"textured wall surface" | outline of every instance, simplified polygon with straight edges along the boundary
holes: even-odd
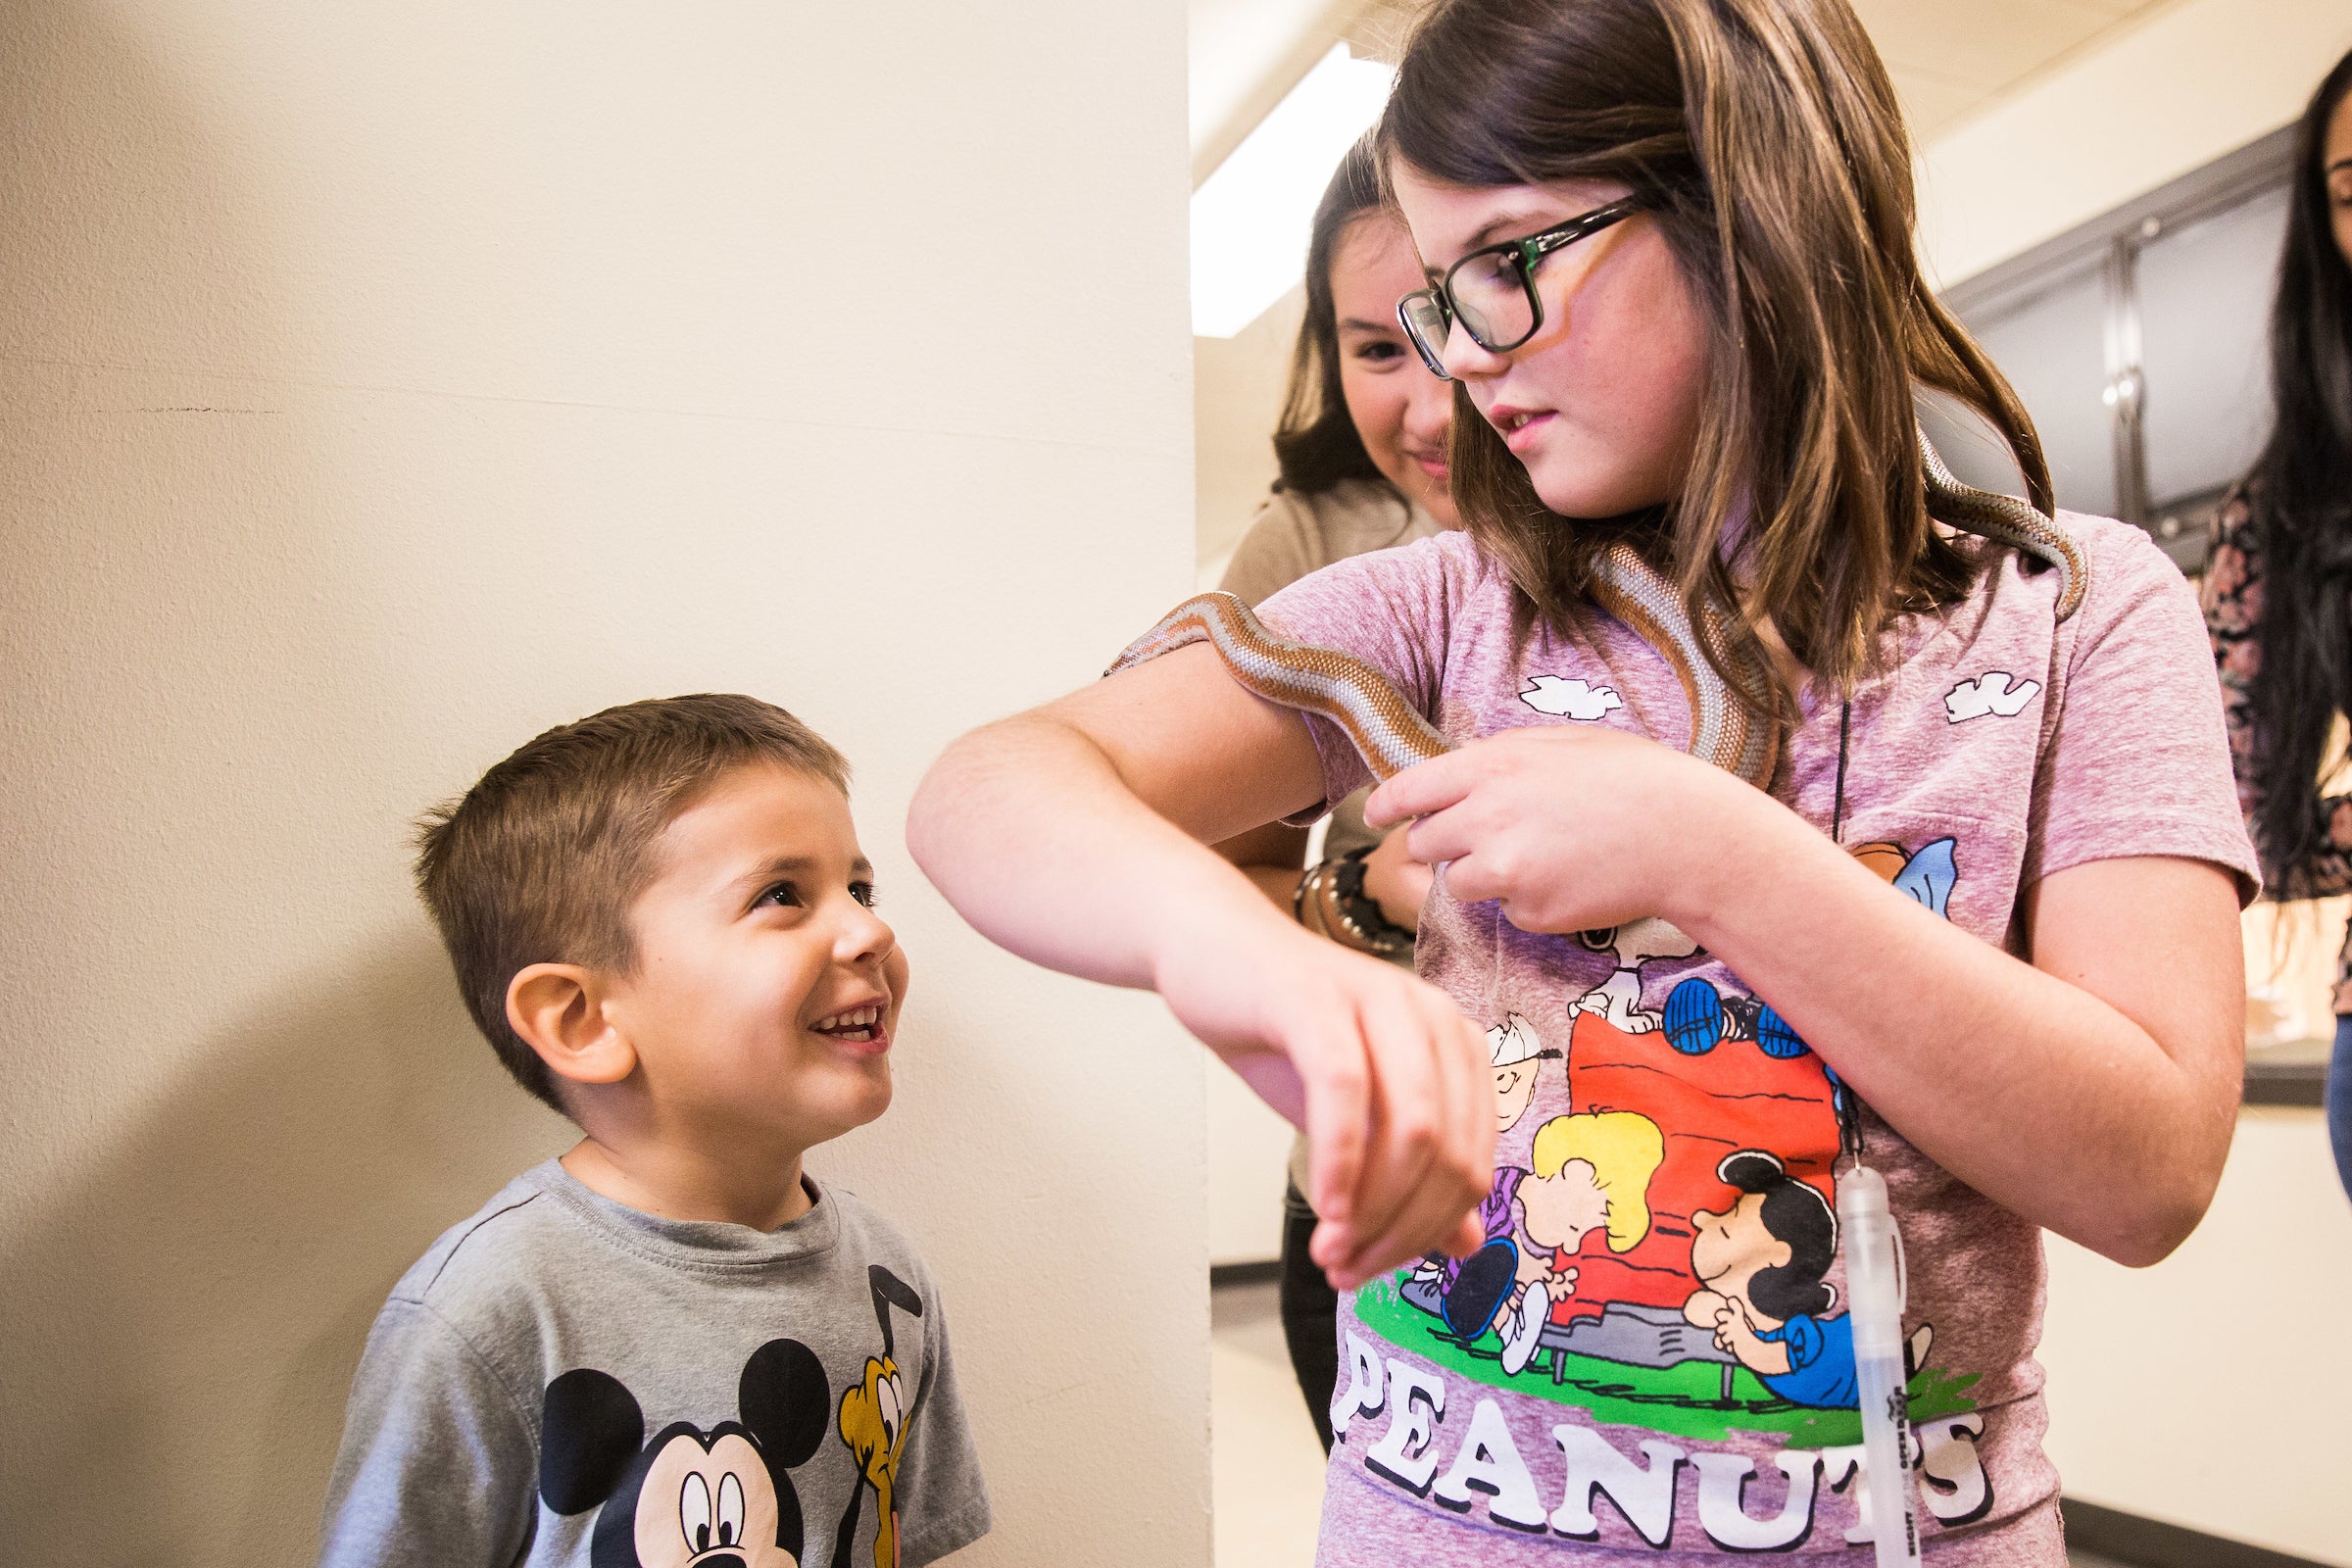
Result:
[[[1975,112],[1920,150],[1920,232],[1923,254],[1938,286],[1956,283],[2296,120],[2327,70],[2352,43],[2352,12],[2338,0],[2175,0]]]
[[[406,821],[540,728],[620,700],[706,688],[755,691],[807,716],[858,763],[857,814],[914,972],[892,1114],[814,1161],[896,1215],[941,1275],[999,1511],[977,1563],[1196,1564],[1206,1561],[1206,1323],[1200,1061],[1154,1002],[1052,978],[985,947],[920,881],[899,830],[918,771],[953,733],[1084,680],[1191,584],[1192,536],[1183,13],[1174,0],[863,7],[745,0],[322,6],[284,0],[59,0],[0,8],[0,828],[8,865],[0,943],[11,1004],[0,1026],[0,1553],[12,1563],[305,1563],[350,1370],[381,1295],[431,1237],[566,1134],[504,1081],[468,1026],[406,879]]]

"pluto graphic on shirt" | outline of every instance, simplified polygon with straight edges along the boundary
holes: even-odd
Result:
[[[1584,947],[1616,958],[1608,976],[1566,1003],[1572,1034],[1564,1049],[1546,1049],[1528,1018],[1510,1012],[1488,1031],[1505,1146],[1525,1154],[1502,1163],[1481,1211],[1487,1242],[1465,1260],[1435,1255],[1358,1292],[1354,1310],[1367,1329],[1475,1382],[1590,1410],[1592,1419],[1704,1441],[1731,1433],[1779,1434],[1806,1448],[1859,1442],[1851,1325],[1828,1276],[1838,1255],[1835,1163],[1857,1113],[1847,1090],[1770,1004],[1694,975],[1672,986],[1657,1008],[1643,1007],[1642,969],[1703,956],[1689,936],[1655,919],[1583,936]],[[1855,848],[1856,858],[1940,916],[1959,877],[1955,840],[1945,836],[1912,851],[1886,842]],[[1966,1414],[1973,1377],[1927,1366],[1934,1329],[1919,1324],[1909,1344],[1914,1419]],[[1510,1137],[1526,1123],[1533,1141]]]

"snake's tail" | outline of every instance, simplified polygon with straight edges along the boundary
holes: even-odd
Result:
[[[1701,624],[1694,629],[1679,590],[1622,541],[1605,551],[1595,582],[1595,601],[1666,659],[1684,688],[1692,715],[1689,753],[1725,769],[1760,788],[1767,788],[1778,760],[1779,728],[1770,718],[1740,702],[1707,659],[1708,649],[1752,691],[1763,691],[1762,674],[1752,660],[1736,653],[1721,606],[1704,606]]]
[[[1239,597],[1216,591],[1186,600],[1128,648],[1104,674],[1115,674],[1176,649],[1204,641],[1212,646],[1236,681],[1256,696],[1280,706],[1322,714],[1341,726],[1376,776],[1384,781],[1405,768],[1450,751],[1450,744],[1370,665],[1347,653],[1298,643],[1269,632]]]
[[[2056,616],[2061,622],[2077,612],[2088,586],[2088,560],[2072,533],[2020,498],[1976,489],[1957,479],[1922,428],[1918,436],[1931,514],[1949,524],[2020,550],[2046,563],[2062,574]]]

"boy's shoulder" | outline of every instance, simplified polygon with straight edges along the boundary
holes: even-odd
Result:
[[[495,1339],[515,1321],[529,1321],[542,1316],[539,1298],[558,1290],[576,1270],[582,1252],[595,1243],[557,1195],[559,1166],[552,1159],[517,1175],[470,1215],[443,1232],[402,1276],[389,1294],[387,1304],[421,1308],[467,1340]]]
[[[921,1275],[926,1286],[930,1279],[927,1265],[909,1238],[874,1205],[841,1184],[829,1181],[819,1184],[821,1200],[835,1205],[840,1233],[840,1246],[848,1256],[902,1264]]]

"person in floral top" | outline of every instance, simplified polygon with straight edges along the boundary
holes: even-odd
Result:
[[[2229,740],[2238,791],[2274,898],[2312,899],[2352,892],[2352,794],[2327,793],[2344,759],[2334,733],[2338,714],[2352,711],[2352,53],[2330,71],[2306,111],[2297,138],[2295,184],[2271,328],[2274,428],[2264,453],[2220,510],[2202,599],[2224,697]],[[2338,1021],[2328,1090],[2328,1122],[2339,1175],[2352,1193],[2352,934],[2337,961],[2334,1006]]]

